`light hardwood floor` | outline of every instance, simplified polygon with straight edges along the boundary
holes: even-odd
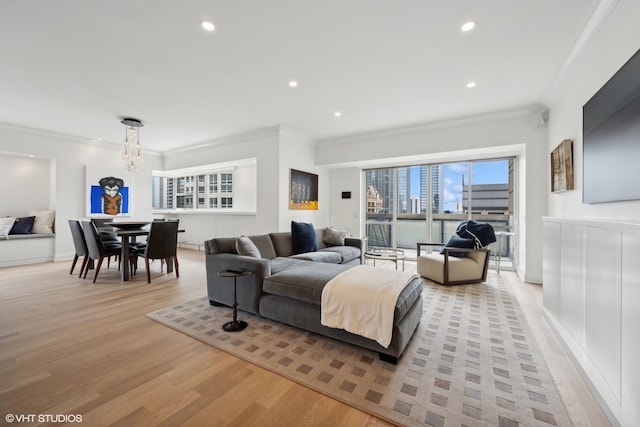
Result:
[[[83,425],[162,426],[190,425],[195,426],[385,426],[390,424],[165,327],[145,317],[147,312],[206,295],[203,252],[182,249],[179,254],[181,278],[160,273],[160,263],[152,264],[152,283],[147,285],[142,267],[132,282],[120,283],[117,268],[103,269],[96,284],[68,275],[71,261],[66,261],[0,269],[0,414],[43,414],[82,415]],[[513,273],[503,272],[503,276],[514,289],[538,341],[575,426],[607,426],[607,421],[559,343],[541,316],[541,286],[521,283]],[[415,263],[407,262],[407,270],[415,269]]]

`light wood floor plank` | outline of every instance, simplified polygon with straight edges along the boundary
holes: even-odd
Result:
[[[3,413],[82,414],[86,425],[97,426],[108,425],[147,426],[206,425],[270,426],[293,425],[324,426],[389,426],[385,422],[360,411],[165,327],[145,317],[148,312],[206,295],[204,252],[182,249],[179,254],[181,278],[176,279],[174,274],[161,274],[159,263],[152,263],[152,283],[148,285],[142,268],[132,282],[120,283],[117,266],[102,270],[96,284],[68,274],[70,261],[49,263],[0,269],[0,408]],[[514,288],[554,377],[574,425],[606,426],[607,422],[581,378],[541,315],[541,292],[539,286],[521,283],[513,273],[503,272],[505,279]],[[415,263],[406,262],[407,271],[415,268]]]

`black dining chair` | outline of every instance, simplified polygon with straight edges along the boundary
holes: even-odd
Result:
[[[83,257],[79,277],[81,277],[84,271],[88,266],[88,261],[89,259],[87,246],[83,230],[81,225],[79,221],[75,220],[68,220],[75,248],[75,253],[71,268],[69,274],[73,274],[73,271],[79,258],[79,257]]]
[[[179,278],[179,265],[177,257],[177,245],[178,221],[155,221],[151,223],[146,246],[143,248],[131,248],[134,258],[133,263],[137,266],[137,256],[145,258],[145,266],[147,274],[147,282],[151,283],[149,260],[154,260],[159,259],[168,264],[173,261],[176,277]]]
[[[95,283],[104,259],[103,258],[121,254],[121,243],[112,243],[106,244],[101,240],[95,225],[89,221],[82,221],[81,225],[84,232],[86,242],[89,256],[90,259],[98,261],[95,267],[95,272],[93,280],[93,283]],[[83,278],[86,278],[89,268],[86,267]]]
[[[95,225],[98,230],[100,239],[107,245],[113,244],[114,243],[121,244],[119,239],[115,232],[107,231],[103,231],[99,229],[110,226],[113,222],[113,218],[91,218],[91,222]],[[110,266],[111,257],[108,257],[107,262],[107,266]],[[116,257],[116,261],[118,260],[119,254]]]

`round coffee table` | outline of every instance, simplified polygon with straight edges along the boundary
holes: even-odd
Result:
[[[402,261],[402,269],[404,272],[404,263],[406,256],[404,250],[400,249],[381,247],[372,247],[366,251],[364,255],[366,264],[366,260],[371,259],[373,260],[373,266],[375,267],[376,260],[380,260],[393,261],[395,264],[395,269],[398,270],[398,261]]]
[[[245,329],[248,325],[246,321],[237,321],[237,278],[251,274],[250,270],[223,270],[218,272],[218,276],[223,277],[228,277],[233,278],[234,293],[233,314],[233,320],[224,324],[223,329],[228,332],[232,332],[239,331]]]

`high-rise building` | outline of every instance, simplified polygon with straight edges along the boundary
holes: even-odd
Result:
[[[398,198],[397,213],[410,213],[411,205],[410,207],[411,191],[411,175],[410,177],[411,168],[407,167],[397,168],[398,174]]]
[[[425,215],[429,205],[432,209],[432,213],[444,213],[444,182],[442,178],[443,176],[443,165],[431,165],[432,174],[431,179],[432,203],[427,203],[428,175],[428,166],[420,166],[420,213]]]
[[[366,175],[367,183],[367,187],[371,186],[378,194],[382,202],[380,209],[377,213],[391,213],[392,211],[393,202],[392,198],[394,193],[393,184],[393,177],[394,169],[389,168],[387,169],[381,169],[369,170]]]
[[[409,200],[411,200],[411,208],[410,213],[415,214],[419,214],[421,210],[421,208],[420,199],[417,197],[413,197]]]

